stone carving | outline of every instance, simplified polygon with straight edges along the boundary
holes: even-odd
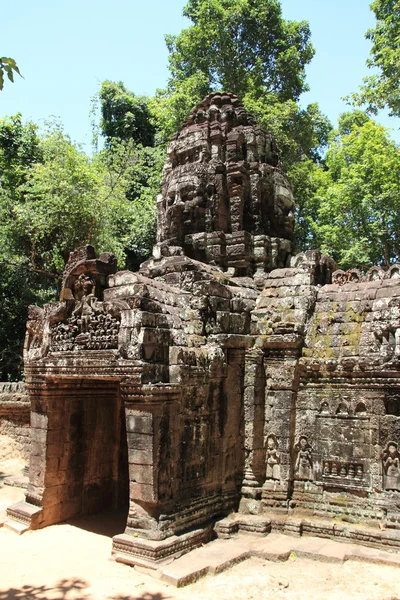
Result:
[[[347,271],[344,271],[340,269],[335,270],[332,275],[332,282],[337,285],[342,286],[348,283],[353,283],[371,281],[378,281],[382,279],[393,279],[400,278],[400,264],[393,264],[386,272],[382,267],[376,266],[371,267],[366,273],[364,273],[358,269],[351,269]]]
[[[399,279],[400,277],[400,265],[398,264],[393,264],[386,272],[384,276],[385,279]]]
[[[102,303],[94,303],[90,304],[81,305],[73,313],[66,323],[59,323],[52,328],[51,333],[51,351],[68,351],[88,349],[88,350],[107,349],[118,348],[118,335],[120,324],[119,320],[110,314],[105,312],[106,306]]]
[[[280,454],[278,450],[278,445],[275,434],[272,434],[267,437],[266,444],[266,479],[280,480]]]
[[[342,402],[340,402],[336,410],[336,414],[339,415],[348,415],[348,407],[346,403]]]
[[[295,469],[296,478],[300,480],[313,480],[313,472],[312,449],[309,444],[306,436],[300,436],[299,440],[295,448],[296,452],[296,456]]]
[[[57,352],[64,351],[72,351],[80,349],[95,350],[117,348],[120,319],[111,314],[112,307],[106,303],[99,301],[94,294],[96,285],[94,280],[88,273],[81,273],[72,284],[72,290],[75,301],[71,316],[64,322],[59,322],[51,328],[51,344],[50,349]]]
[[[398,450],[398,444],[394,442],[389,442],[386,447],[382,457],[384,474],[383,480],[384,490],[400,491],[400,454]]]
[[[322,474],[324,478],[338,478],[359,479],[363,479],[363,465],[360,463],[335,461],[325,460],[323,464]]]
[[[43,347],[44,327],[44,310],[35,306],[29,306],[28,315],[27,327],[24,345],[24,356],[29,356],[33,359],[42,357],[46,351]]]
[[[377,281],[383,279],[385,272],[383,268],[376,266],[372,266],[367,272],[365,276],[365,280],[368,281]]]

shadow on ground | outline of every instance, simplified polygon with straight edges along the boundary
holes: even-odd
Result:
[[[92,598],[90,594],[86,595],[85,591],[88,587],[88,583],[81,579],[73,578],[60,580],[55,586],[34,586],[26,585],[21,588],[11,588],[7,590],[0,590],[0,600],[83,600]],[[114,596],[109,600],[167,600],[169,597],[159,593],[144,593],[140,596],[132,595],[122,595]]]
[[[100,513],[69,520],[66,522],[70,525],[86,531],[111,538],[116,535],[124,532],[126,526],[127,516],[127,510],[122,510],[118,511],[102,512]]]

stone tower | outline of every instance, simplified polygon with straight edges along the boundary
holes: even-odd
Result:
[[[218,266],[232,275],[259,275],[276,267],[285,266],[293,249],[294,207],[291,186],[279,162],[278,152],[274,139],[257,125],[235,95],[222,93],[209,95],[191,112],[181,131],[174,136],[168,147],[168,160],[164,168],[162,193],[158,198],[158,247],[161,253],[166,253],[165,246],[181,248],[186,255],[197,260]]]

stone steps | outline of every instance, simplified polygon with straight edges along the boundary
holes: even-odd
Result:
[[[290,558],[305,557],[324,562],[331,562],[360,561],[395,566],[400,566],[400,554],[367,547],[310,536],[306,536],[299,538],[276,533],[272,533],[264,537],[238,533],[229,539],[218,539],[179,558],[167,564],[161,565],[155,570],[146,570],[147,573],[166,583],[180,588],[196,581],[207,575],[215,575],[251,557],[257,557],[269,561],[285,561]]]

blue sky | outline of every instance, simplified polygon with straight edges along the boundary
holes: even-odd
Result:
[[[122,80],[129,89],[138,94],[153,94],[157,88],[165,86],[168,77],[167,56],[164,33],[177,33],[190,23],[180,15],[186,0],[116,0],[112,2],[101,0],[15,0],[6,11],[6,23],[2,23],[1,55],[15,58],[24,77],[13,84],[6,81],[4,89],[0,94],[0,117],[21,112],[25,118],[41,123],[53,116],[59,117],[70,137],[90,150],[90,100],[104,79]],[[371,46],[364,38],[365,30],[374,26],[374,15],[369,9],[369,0],[282,0],[283,16],[288,19],[309,21],[316,53],[307,70],[307,80],[311,89],[302,99],[303,104],[318,102],[322,111],[335,123],[339,114],[348,108],[340,99],[355,90],[368,71],[365,64]],[[400,120],[380,115],[378,120],[385,126],[393,128],[392,136],[400,142]]]

